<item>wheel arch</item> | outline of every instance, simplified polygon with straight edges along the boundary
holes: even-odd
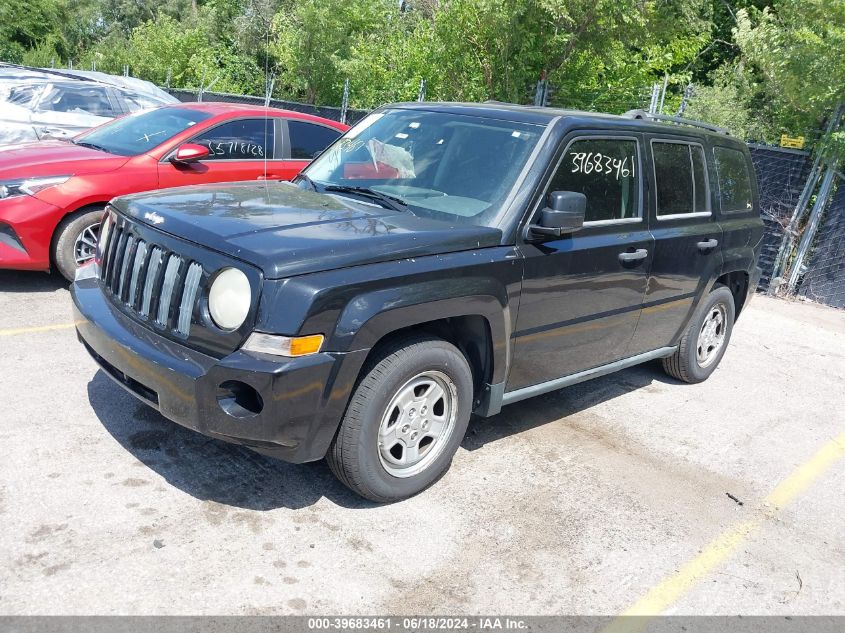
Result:
[[[734,300],[735,320],[738,317],[746,301],[749,292],[750,274],[745,270],[733,270],[729,272],[723,272],[715,281],[714,285],[721,284],[727,287],[730,291]]]
[[[55,258],[56,252],[56,246],[59,236],[59,230],[76,216],[93,211],[103,210],[110,200],[107,199],[101,202],[97,202],[82,204],[64,213],[53,228],[50,243],[49,255],[51,268],[55,268],[56,264]]]

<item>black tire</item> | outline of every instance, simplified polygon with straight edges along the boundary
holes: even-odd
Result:
[[[95,233],[98,233],[100,221],[103,213],[103,209],[89,209],[66,216],[58,226],[54,235],[54,241],[53,260],[56,268],[67,280],[73,281],[75,273],[79,265],[76,252],[77,242],[87,229],[96,227]]]
[[[464,355],[453,345],[437,337],[423,335],[403,338],[389,345],[365,367],[363,377],[358,384],[327,456],[328,465],[341,482],[363,497],[381,503],[402,500],[417,494],[435,482],[447,471],[465,433],[470,416],[473,396],[473,379],[471,369]],[[397,410],[394,398],[430,372],[431,376],[448,376],[451,399],[446,405],[455,413],[449,435],[440,440],[432,440],[426,450],[432,450],[436,443],[437,451],[430,456],[431,461],[417,474],[395,476],[388,471],[389,466],[384,459],[380,431],[383,422],[391,416],[386,407]],[[405,427],[403,419],[394,423],[398,429],[400,422]],[[427,424],[429,420],[421,420],[419,424]],[[413,416],[413,408],[408,415]]]
[[[697,308],[674,354],[662,360],[664,371],[676,379],[689,383],[698,383],[704,381],[713,373],[720,362],[729,344],[735,319],[735,308],[733,296],[726,286],[717,284]],[[706,318],[713,322],[712,315],[721,308],[724,321],[722,342],[718,349],[714,349],[703,365],[699,356],[712,346],[703,344],[701,353],[698,346]],[[719,332],[718,326],[714,331]]]

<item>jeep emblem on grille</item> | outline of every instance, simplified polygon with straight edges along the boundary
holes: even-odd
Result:
[[[143,215],[145,219],[156,225],[160,224],[164,222],[164,218],[155,212],[147,212]]]

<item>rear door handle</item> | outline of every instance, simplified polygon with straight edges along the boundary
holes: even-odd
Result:
[[[641,261],[646,259],[648,255],[648,249],[635,249],[637,250],[623,252],[618,255],[619,261],[624,264],[629,263]]]
[[[715,249],[718,245],[718,241],[712,238],[705,241],[701,241],[697,242],[697,246],[700,250],[705,251]]]

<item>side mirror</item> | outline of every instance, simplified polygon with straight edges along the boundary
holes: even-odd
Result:
[[[210,151],[208,147],[198,144],[188,143],[180,146],[172,156],[170,160],[174,163],[187,164],[197,162],[210,156]]]
[[[587,199],[583,193],[564,191],[555,191],[548,195],[547,205],[541,212],[537,223],[529,225],[529,234],[539,237],[557,237],[580,230],[583,226],[585,218]]]

